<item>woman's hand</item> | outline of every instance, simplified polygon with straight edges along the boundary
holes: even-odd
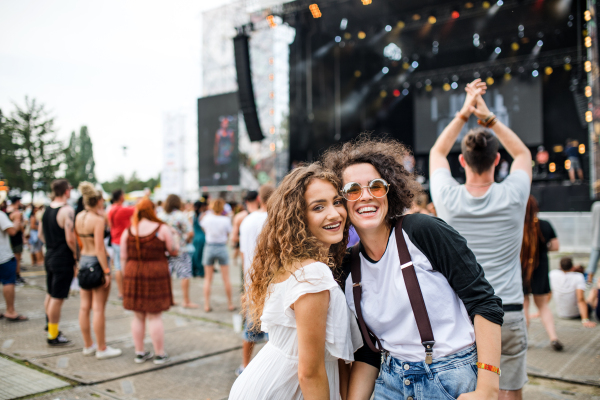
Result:
[[[478,387],[474,392],[464,393],[459,396],[457,400],[498,400],[498,394],[499,390],[490,389],[488,390]]]
[[[106,274],[105,275],[105,284],[102,286],[105,288],[109,288],[110,286],[111,281],[111,277],[110,273]]]

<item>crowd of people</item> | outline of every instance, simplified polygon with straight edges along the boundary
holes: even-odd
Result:
[[[80,289],[79,321],[84,343],[83,354],[102,359],[121,356],[122,350],[106,345],[104,313],[113,277],[124,308],[134,312],[131,326],[136,362],[167,363],[162,313],[176,304],[172,288],[173,275],[181,281],[182,307],[195,309],[201,306],[191,301],[191,278],[203,277],[203,312],[211,312],[211,287],[215,272],[221,272],[228,311],[235,312],[230,275],[231,257],[242,256],[243,357],[229,399],[302,398],[360,399],[425,398],[485,398],[520,399],[527,380],[526,357],[531,298],[537,309],[553,350],[562,351],[549,302],[553,295],[559,318],[580,319],[583,327],[594,328],[593,314],[600,318],[600,283],[585,300],[586,280],[583,269],[568,258],[561,259],[559,269],[550,271],[549,251],[559,251],[559,240],[550,222],[538,218],[539,206],[530,192],[532,177],[532,153],[517,135],[490,112],[482,96],[488,88],[479,78],[466,86],[465,103],[430,149],[429,198],[413,170],[410,151],[398,141],[365,135],[324,152],[321,161],[296,166],[277,187],[267,185],[246,193],[242,207],[229,204],[222,198],[202,199],[192,204],[173,194],[155,205],[148,197],[126,206],[122,189],[114,192],[107,210],[102,193],[87,181],[79,184],[80,203],[76,210],[69,203],[72,188],[64,178],[52,183],[53,200],[47,207],[32,207],[26,216],[17,197],[0,214],[0,274],[9,322],[28,320],[14,309],[14,287],[17,281],[23,245],[29,243],[33,264],[45,263],[47,289],[46,306],[48,346],[73,345],[59,330],[61,308],[75,279]],[[482,127],[471,129],[461,142],[460,163],[467,177],[462,185],[451,174],[448,157],[465,124],[473,115]],[[587,278],[591,284],[600,254],[600,207],[597,202],[593,214],[598,221]],[[500,145],[509,153],[513,163],[496,180]],[[267,338],[268,342],[252,360],[254,344]],[[153,350],[143,345],[147,324]],[[90,326],[90,310],[93,314],[94,343]]]

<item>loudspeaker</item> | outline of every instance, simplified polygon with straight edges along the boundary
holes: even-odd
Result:
[[[248,36],[244,34],[240,34],[234,38],[234,49],[238,86],[239,104],[244,116],[244,119],[249,137],[251,141],[261,141],[264,137],[259,122],[256,107],[251,76]]]

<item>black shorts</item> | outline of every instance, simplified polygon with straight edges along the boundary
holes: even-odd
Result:
[[[74,269],[75,261],[67,259],[56,260],[50,259],[52,260],[46,260],[45,265],[46,273],[47,277],[46,281],[47,285],[47,293],[53,298],[60,299],[64,299],[68,298],[71,284],[74,277]]]

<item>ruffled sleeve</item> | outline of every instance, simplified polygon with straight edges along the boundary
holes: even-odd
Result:
[[[329,290],[338,286],[329,267],[323,263],[317,262],[307,265],[295,272],[293,277],[289,279],[283,301],[283,308],[286,316],[293,319],[295,324],[295,314],[291,307],[300,297],[306,294],[318,293]]]

